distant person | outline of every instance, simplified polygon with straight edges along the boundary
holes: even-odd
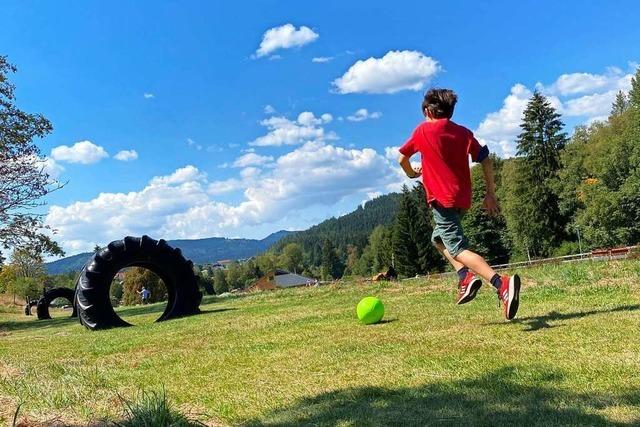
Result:
[[[141,295],[142,304],[148,304],[150,299],[151,292],[144,286],[143,286],[141,290],[141,291],[136,292]]]
[[[483,281],[474,274],[477,274],[490,283],[497,291],[499,300],[502,304],[505,317],[510,320],[514,318],[519,307],[520,280],[519,276],[499,276],[482,257],[470,250],[468,241],[464,234],[460,218],[471,205],[471,196],[472,192],[469,159],[482,165],[486,187],[486,192],[483,205],[489,215],[499,215],[499,207],[496,197],[492,162],[489,153],[488,147],[480,145],[470,130],[453,122],[451,118],[457,101],[457,95],[450,89],[430,89],[425,95],[422,104],[422,112],[427,120],[417,126],[408,140],[400,149],[399,163],[409,178],[423,177],[427,203],[431,208],[435,225],[431,239],[433,244],[453,266],[459,277],[457,304],[464,304],[474,299]],[[409,160],[416,152],[421,154],[421,166],[413,168]]]

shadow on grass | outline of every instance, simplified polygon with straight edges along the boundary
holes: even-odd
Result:
[[[79,323],[78,318],[68,316],[61,317],[61,316],[50,319],[42,320],[38,320],[35,315],[30,317],[30,319],[26,319],[23,321],[0,321],[0,332],[6,332],[26,330],[46,329],[63,326],[68,324]]]
[[[624,405],[634,406],[640,404],[640,393],[637,389],[629,393],[613,394],[578,393],[554,386],[562,377],[553,373],[534,372],[534,378],[517,381],[516,371],[522,375],[522,368],[504,368],[476,378],[454,381],[444,381],[413,388],[390,389],[381,387],[369,387],[353,388],[329,392],[297,401],[294,405],[276,410],[262,419],[251,420],[245,425],[292,426],[304,425],[323,426],[345,425],[364,426],[417,426],[434,425],[501,426],[509,425],[518,426],[582,425],[597,426],[625,426],[638,425],[640,418],[625,422],[614,422],[597,411]]]
[[[121,317],[137,316],[157,313],[159,317],[164,311],[166,307],[166,304],[153,304],[155,305],[138,306],[123,308],[116,310],[116,313]],[[213,313],[227,311],[231,310],[235,310],[235,308],[221,308],[219,309],[205,309],[201,310],[200,314]]]
[[[523,324],[525,327],[524,331],[536,331],[542,329],[547,329],[557,327],[562,325],[553,325],[549,322],[578,319],[589,316],[594,315],[628,311],[635,311],[640,309],[640,304],[633,305],[627,305],[615,307],[616,308],[574,312],[568,313],[562,313],[555,311],[550,312],[544,315],[519,318],[517,318],[509,322],[495,322],[489,323],[486,325],[505,324]]]
[[[135,316],[151,314],[157,313],[159,317],[165,310],[167,303],[166,301],[157,303],[145,305],[125,306],[121,306],[115,309],[116,313],[121,317]]]
[[[0,321],[0,333],[4,333],[18,331],[22,331],[45,330],[65,326],[69,324],[77,324],[80,326],[78,318],[67,317],[42,320],[37,320],[37,317],[33,317],[24,321]],[[164,304],[154,305],[131,307],[117,311],[118,316],[136,316],[145,314],[158,313],[158,318],[164,310]],[[203,309],[198,315],[218,313],[237,310],[236,308],[219,308],[215,309]]]

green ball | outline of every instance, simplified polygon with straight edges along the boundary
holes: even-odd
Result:
[[[375,297],[368,296],[362,299],[358,304],[356,309],[358,318],[360,321],[367,325],[377,323],[383,318],[384,314],[384,306],[381,300]]]

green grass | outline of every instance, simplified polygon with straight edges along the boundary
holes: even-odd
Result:
[[[208,424],[289,425],[632,425],[640,423],[640,341],[640,262],[634,261],[546,266],[520,271],[524,281],[519,318],[509,323],[502,320],[495,295],[487,284],[473,303],[457,308],[453,303],[453,278],[384,284],[344,284],[311,289],[294,289],[226,299],[205,298],[202,315],[165,322],[91,333],[72,320],[64,318],[41,322],[16,314],[0,313],[0,420],[7,423],[19,403],[23,414],[34,420],[62,419],[73,424],[101,420],[121,420],[125,416],[119,396],[132,401],[142,390],[152,393],[164,389],[176,408],[189,417]],[[378,295],[386,305],[386,323],[364,327],[355,320],[355,305],[365,295]],[[160,306],[121,308],[140,323],[152,321]]]

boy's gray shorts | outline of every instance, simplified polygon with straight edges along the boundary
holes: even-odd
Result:
[[[458,208],[446,208],[438,205],[434,202],[431,207],[435,224],[431,239],[433,243],[441,242],[445,247],[451,256],[455,257],[465,250],[469,248],[469,243],[467,239],[464,235],[461,223],[461,218],[465,211]]]

